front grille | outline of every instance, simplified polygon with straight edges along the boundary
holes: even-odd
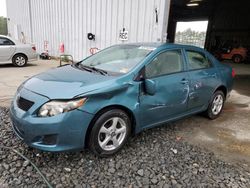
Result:
[[[25,111],[27,111],[33,106],[34,102],[28,100],[21,97],[18,97],[17,100],[17,106],[21,109]]]

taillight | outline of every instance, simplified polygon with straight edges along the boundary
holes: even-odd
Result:
[[[32,48],[35,52],[36,51],[36,47],[34,46],[32,46]]]
[[[232,69],[232,77],[234,78],[236,74],[234,69]]]

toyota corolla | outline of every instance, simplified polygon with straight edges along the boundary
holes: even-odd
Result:
[[[81,150],[87,147],[99,156],[106,156],[114,154],[122,148],[130,136],[143,130],[167,123],[184,117],[203,112],[209,119],[216,119],[222,111],[225,100],[229,96],[233,84],[234,70],[230,67],[217,61],[211,54],[201,48],[190,46],[171,44],[147,43],[116,45],[105,49],[77,63],[53,69],[30,78],[19,87],[12,103],[10,110],[14,133],[30,146],[41,150],[54,152],[61,151]]]

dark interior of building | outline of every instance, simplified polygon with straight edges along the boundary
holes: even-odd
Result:
[[[171,0],[171,3],[168,27],[168,42],[174,42],[175,36],[176,26],[178,21],[189,21],[208,20],[208,25],[205,43],[205,48],[209,51],[213,53],[221,48],[229,47],[232,48],[240,46],[247,48],[250,52],[250,13],[249,15],[250,7],[250,2],[243,0],[181,0]]]

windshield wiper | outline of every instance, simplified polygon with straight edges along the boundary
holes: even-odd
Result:
[[[83,65],[79,62],[73,65],[81,69],[83,69],[89,72],[93,72],[93,70],[88,68],[88,67]]]
[[[74,65],[89,72],[93,72],[94,71],[99,73],[103,75],[108,75],[107,71],[100,69],[98,69],[94,67],[88,66],[81,64],[81,62],[79,62]]]
[[[103,75],[108,75],[108,72],[104,70],[93,67],[89,66],[86,66],[89,68],[93,70],[102,74]]]

